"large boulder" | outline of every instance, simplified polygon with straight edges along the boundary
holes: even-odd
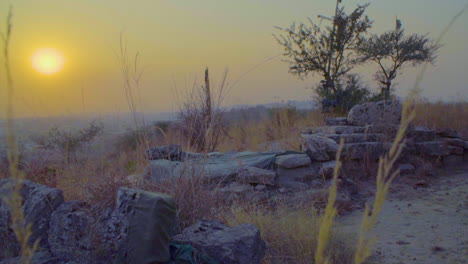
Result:
[[[174,237],[173,242],[181,244],[189,244],[201,251],[219,263],[228,264],[260,264],[265,253],[265,242],[261,239],[259,230],[253,224],[243,224],[233,227],[229,227],[219,221],[200,221],[182,231],[182,233]]]
[[[302,150],[309,156],[312,161],[326,161],[334,159],[337,151],[338,151],[339,145],[333,140],[324,136],[318,135],[314,135],[302,134]]]
[[[20,192],[23,202],[22,209],[26,222],[31,225],[32,231],[30,242],[39,241],[39,246],[46,249],[49,248],[48,238],[49,222],[52,213],[64,200],[62,192],[63,191],[34,183],[28,180],[24,180],[21,184]],[[5,199],[11,196],[16,184],[16,180],[10,178],[0,180],[0,213],[0,249],[0,259],[17,256],[19,252],[20,247],[18,243],[11,227],[11,209]]]
[[[116,214],[121,216],[115,217],[123,228],[114,229],[116,237],[114,238],[121,242],[118,246],[118,253],[114,263],[119,264],[138,264],[161,263],[170,261],[170,250],[169,246],[170,238],[179,232],[176,215],[176,207],[174,199],[164,194],[144,191],[135,189],[121,188],[118,192]]]
[[[348,116],[348,124],[354,126],[377,125],[381,124],[388,125],[398,125],[401,120],[402,111],[402,107],[399,101],[380,101],[378,102],[372,102],[356,105],[349,111]]]

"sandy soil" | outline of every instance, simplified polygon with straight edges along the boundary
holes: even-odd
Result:
[[[395,183],[381,213],[375,234],[378,240],[373,249],[374,255],[369,263],[394,264],[406,264],[410,263],[421,264],[468,264],[468,166],[458,168],[440,172],[437,176],[423,179],[408,178]],[[362,211],[356,211],[339,219],[339,225],[343,227],[344,231],[354,233],[358,232]]]

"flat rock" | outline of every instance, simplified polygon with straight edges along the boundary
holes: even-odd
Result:
[[[414,174],[416,170],[414,166],[412,164],[406,163],[405,164],[401,164],[398,166],[401,175],[410,175]]]
[[[344,126],[348,125],[347,121],[347,117],[336,117],[334,118],[326,118],[325,120],[325,124],[328,126]]]
[[[383,124],[388,125],[397,125],[401,122],[402,108],[401,104],[397,101],[381,101],[377,102],[372,102],[361,104],[356,105],[352,107],[348,114],[347,121],[348,119],[348,124],[356,126],[373,125]]]
[[[276,157],[275,164],[280,167],[289,169],[307,166],[309,166],[311,163],[310,157],[306,154],[289,154],[287,155],[281,155]]]
[[[432,141],[436,140],[437,136],[437,134],[432,130],[426,127],[415,127],[409,131],[407,136],[410,138],[411,138],[415,141],[413,142],[419,142]]]
[[[257,184],[270,185],[274,185],[275,183],[276,174],[274,171],[262,169],[254,167],[245,167],[247,168],[243,168],[239,169],[237,174],[235,177],[235,181],[239,182],[240,183]]]
[[[448,144],[444,141],[432,141],[434,142],[429,142],[415,143],[414,146],[416,153],[421,155],[428,156],[436,156],[434,157],[446,156],[450,154],[450,149],[448,148]]]
[[[292,169],[281,168],[277,168],[276,172],[278,176],[277,178],[277,182],[280,183],[293,180],[294,181],[300,181],[304,182],[319,178],[319,175],[318,170],[316,166],[309,166],[305,167],[301,167]]]
[[[315,134],[348,134],[361,133],[365,133],[365,127],[363,126],[327,126],[323,127],[319,127],[312,129],[312,133]]]
[[[440,129],[438,130],[437,131],[437,135],[441,137],[448,138],[462,138],[460,133],[457,131],[453,129]]]
[[[251,224],[243,224],[233,227],[229,227],[219,221],[211,220],[203,220],[183,230],[181,234],[177,235],[173,238],[173,242],[181,244],[189,244],[205,253],[219,263],[228,264],[260,264],[265,254],[266,244],[261,238],[259,229]]]
[[[239,194],[244,194],[252,192],[254,189],[254,187],[253,186],[249,184],[245,184],[234,182],[220,189],[221,192]]]

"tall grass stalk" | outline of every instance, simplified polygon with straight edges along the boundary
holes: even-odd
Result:
[[[22,209],[23,199],[21,195],[21,189],[24,176],[18,169],[19,159],[18,147],[16,141],[14,131],[14,114],[13,109],[14,87],[10,64],[10,53],[9,49],[12,32],[12,20],[13,14],[12,9],[10,6],[6,22],[6,31],[0,34],[3,44],[3,49],[4,65],[6,77],[7,95],[7,107],[6,111],[7,125],[7,151],[10,177],[14,178],[14,184],[11,195],[10,197],[2,197],[11,209],[12,228],[21,247],[21,264],[27,264],[31,262],[32,257],[38,246],[39,241],[35,241],[31,246],[29,242],[32,232],[31,225],[27,223]]]
[[[326,248],[332,234],[332,228],[335,216],[337,215],[337,208],[336,210],[335,205],[337,194],[337,183],[339,172],[341,168],[341,163],[340,159],[342,151],[344,144],[344,140],[342,137],[340,141],[339,149],[336,155],[336,164],[333,175],[332,184],[329,190],[327,203],[324,214],[323,214],[317,239],[317,247],[314,258],[315,260],[314,264],[329,264],[332,262],[325,255]]]

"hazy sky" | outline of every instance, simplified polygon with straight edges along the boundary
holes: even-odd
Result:
[[[307,17],[315,19],[318,14],[332,15],[336,1],[323,0],[105,0],[1,0],[0,5],[0,27],[2,31],[9,4],[14,8],[13,35],[11,46],[12,65],[16,91],[16,113],[20,116],[35,116],[114,112],[128,112],[116,53],[119,48],[119,37],[122,31],[127,36],[130,54],[140,51],[140,64],[144,70],[137,103],[140,111],[176,111],[177,103],[174,88],[182,90],[191,86],[195,79],[202,80],[205,65],[210,68],[212,80],[219,81],[225,68],[229,68],[229,83],[237,82],[226,97],[226,104],[251,104],[293,99],[304,100],[311,98],[311,91],[305,88],[312,86],[319,78],[300,79],[288,73],[288,66],[280,57],[264,62],[269,58],[277,56],[283,51],[271,35],[277,31],[274,26],[288,27],[292,22],[306,21]],[[408,33],[428,33],[435,38],[467,1],[460,0],[373,0],[366,13],[375,21],[371,32],[377,33],[394,28],[395,16],[401,19]],[[447,35],[435,66],[430,67],[422,84],[423,96],[433,99],[455,100],[468,97],[468,14],[465,13]],[[64,70],[52,75],[42,75],[31,67],[31,57],[38,48],[55,48],[65,55]],[[404,76],[398,78],[397,94],[402,95],[414,84],[417,71],[409,69]],[[4,74],[2,68],[0,95],[0,105],[5,104]],[[343,0],[349,9],[367,1]],[[369,76],[374,72],[374,68],[366,66],[356,70]],[[368,84],[372,87],[376,84],[368,77]],[[249,74],[243,75],[256,66]]]

